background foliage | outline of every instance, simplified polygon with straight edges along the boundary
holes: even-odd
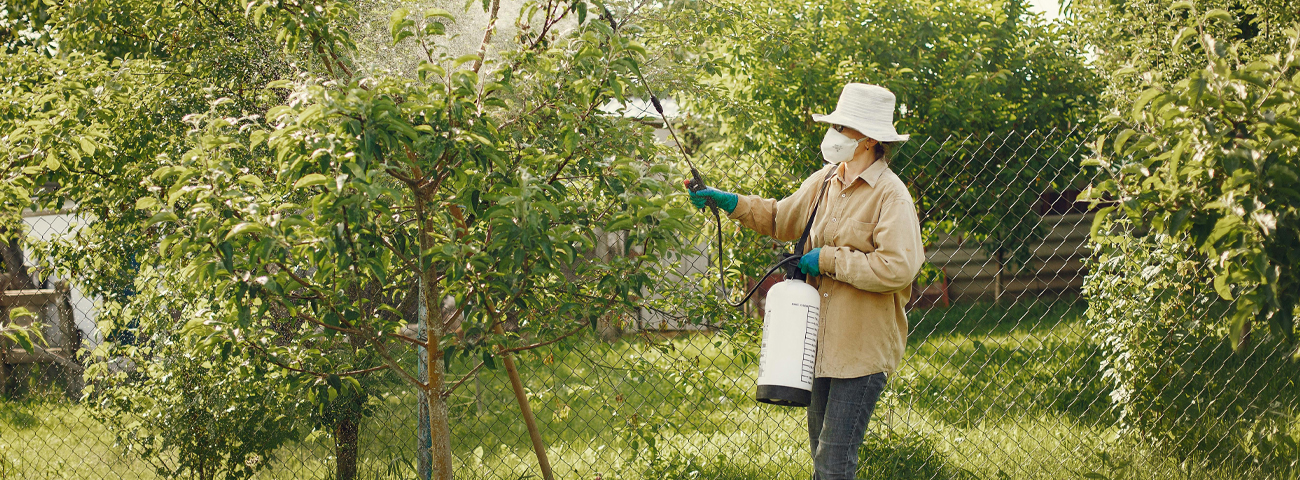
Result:
[[[1026,2],[922,1],[895,2],[674,2],[654,14],[650,38],[677,67],[651,76],[652,81],[689,106],[689,133],[709,176],[737,182],[718,187],[778,199],[823,164],[816,148],[828,127],[811,121],[810,114],[832,112],[844,82],[883,84],[898,96],[897,129],[919,139],[902,145],[910,154],[896,156],[890,166],[911,184],[926,231],[956,232],[1007,258],[1008,263],[1025,264],[1029,252],[1008,246],[1031,244],[1044,233],[1025,219],[1044,194],[1081,187],[1085,183],[1074,155],[1044,155],[1001,142],[1016,131],[1027,144],[1056,132],[1068,132],[1062,150],[1069,153],[1093,123],[1100,83],[1065,30],[1028,11]],[[732,251],[748,275],[762,274],[754,266],[768,263],[769,251]],[[953,224],[935,223],[952,209],[971,212]],[[1023,176],[1026,170],[1060,172],[1057,176]],[[763,245],[743,230],[741,244]],[[1007,189],[987,190],[986,185],[1007,185]],[[930,158],[952,158],[946,162],[930,162]]]

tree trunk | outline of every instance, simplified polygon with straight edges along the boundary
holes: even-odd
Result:
[[[336,480],[355,480],[357,476],[357,469],[359,426],[356,418],[350,415],[341,416],[336,422],[335,429]]]
[[[80,357],[82,345],[82,337],[81,332],[76,325],[70,295],[70,287],[67,281],[60,281],[55,285],[58,292],[58,311],[60,326],[64,339],[64,354],[68,360],[79,367],[83,366]],[[70,401],[76,402],[80,400],[84,386],[84,369],[69,368],[65,369],[67,377],[65,392]]]
[[[1001,304],[1004,290],[1004,267],[1003,254],[1001,249],[996,251],[995,257],[997,270],[995,276],[994,291],[995,303]]]
[[[8,273],[8,284],[3,286],[2,289],[9,290],[32,289],[36,288],[35,283],[25,265],[23,252],[17,235],[8,242],[0,244],[0,259],[5,265],[6,273]],[[0,228],[0,233],[4,233],[8,230]]]
[[[10,367],[6,362],[6,353],[9,347],[2,341],[0,341],[0,400],[7,399],[9,398],[8,386],[10,373]]]
[[[445,332],[441,304],[442,296],[439,289],[434,265],[424,264],[422,254],[419,276],[420,291],[417,316],[419,328],[428,347],[419,349],[424,385],[421,391],[418,437],[420,447],[418,473],[422,479],[453,480],[453,471],[448,410],[443,394],[446,368],[438,342]],[[434,226],[427,210],[428,205],[421,192],[416,192],[415,205],[420,228],[419,236],[420,252],[428,251],[433,245],[432,233]],[[439,312],[436,318],[432,318],[431,312]]]
[[[430,325],[427,343],[430,348],[425,348],[426,376],[426,396],[429,424],[430,442],[429,449],[431,461],[430,467],[432,478],[439,480],[452,480],[453,476],[452,456],[450,442],[449,412],[443,395],[445,366],[438,342],[442,335],[443,320],[440,315],[434,322],[426,322]],[[438,311],[440,296],[435,294],[437,288],[429,288],[421,298],[426,320],[430,311]],[[434,283],[426,281],[425,286]]]
[[[418,456],[418,474],[420,479],[452,480],[453,475],[448,410],[442,394],[445,367],[440,350],[436,347],[442,324],[441,319],[430,320],[428,312],[432,311],[429,299],[439,297],[423,289],[424,281],[422,277],[420,298],[418,308],[419,329],[421,338],[434,348],[420,348],[419,364],[421,377],[425,380],[427,388],[421,391],[419,397],[418,427],[417,432],[419,449]]]

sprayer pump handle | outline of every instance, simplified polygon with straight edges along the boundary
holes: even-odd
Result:
[[[778,263],[783,266],[786,280],[787,279],[806,281],[807,275],[802,272],[798,266],[798,262],[802,255],[795,253],[784,253],[782,261]]]

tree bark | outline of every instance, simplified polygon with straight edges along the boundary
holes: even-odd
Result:
[[[420,477],[440,480],[453,480],[453,470],[448,409],[443,394],[445,387],[445,367],[439,341],[445,333],[444,328],[445,321],[440,313],[436,319],[431,318],[431,312],[441,312],[441,293],[438,289],[434,266],[421,263],[419,309],[418,318],[427,346],[421,349],[424,378],[421,407],[420,446],[427,449],[428,466],[420,465]],[[416,211],[420,224],[419,241],[421,252],[429,251],[433,246],[432,232],[434,227],[428,213],[426,199],[416,191]],[[421,460],[425,457],[421,451]]]
[[[355,480],[357,476],[357,469],[359,426],[356,418],[350,415],[343,415],[336,421],[335,433],[336,472],[335,479],[340,480]]]
[[[31,289],[36,288],[35,283],[25,265],[23,252],[17,236],[4,243],[0,243],[0,260],[4,262],[8,279],[7,285],[0,286],[6,290]],[[6,233],[8,229],[0,229],[0,233]]]
[[[1004,285],[1004,267],[1003,254],[1001,249],[996,251],[995,257],[997,270],[995,276],[994,290],[995,302],[997,304],[1001,304],[1003,295]]]
[[[64,353],[71,362],[79,367],[82,367],[81,358],[82,339],[81,332],[76,326],[70,295],[70,287],[67,281],[59,281],[54,288],[59,291],[57,303],[60,326],[64,337]],[[84,386],[84,368],[72,369],[72,368],[65,369],[67,383],[65,393],[71,401],[75,402],[80,400]]]

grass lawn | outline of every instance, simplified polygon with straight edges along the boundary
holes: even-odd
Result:
[[[1025,302],[1007,307],[972,305],[912,312],[908,357],[878,406],[862,455],[861,478],[1076,478],[1092,472],[1116,478],[1108,465],[1129,460],[1131,467],[1119,473],[1134,478],[1235,478],[1251,474],[1193,467],[1119,438],[1099,371],[1099,352],[1087,339],[1080,303]],[[611,345],[585,339],[521,356],[521,368],[558,479],[806,479],[810,470],[803,410],[756,404],[752,399],[756,346],[733,344],[721,336],[695,335],[669,339],[633,338]],[[148,465],[114,444],[115,435],[91,417],[85,406],[38,398],[0,404],[0,479],[109,478],[154,478]],[[465,382],[451,399],[458,478],[541,478],[504,371],[487,371],[478,382]],[[415,396],[409,389],[398,389],[381,401],[362,429],[361,479],[414,478]],[[331,435],[305,431],[305,440],[277,452],[271,469],[261,471],[257,479],[330,478],[333,465]],[[470,366],[456,363],[450,371],[463,373]]]

